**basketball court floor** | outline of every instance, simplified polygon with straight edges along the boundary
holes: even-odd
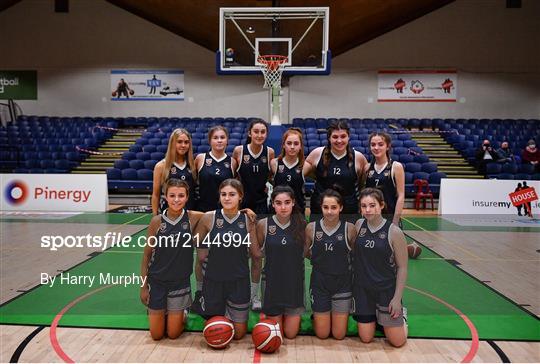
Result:
[[[61,248],[55,252],[39,246],[43,235],[65,236],[86,234],[101,235],[111,232],[134,239],[144,235],[151,215],[142,213],[60,214],[48,215],[2,213],[1,220],[0,361],[27,362],[325,362],[540,362],[540,274],[540,223],[534,221],[528,226],[488,223],[465,217],[442,218],[437,216],[405,215],[404,229],[409,239],[417,241],[424,249],[420,258],[409,262],[409,274],[404,300],[409,316],[409,340],[403,348],[392,348],[380,337],[370,344],[362,344],[356,334],[356,323],[350,318],[348,337],[343,341],[317,339],[313,334],[310,318],[309,302],[306,298],[308,312],[303,316],[300,335],[294,340],[286,340],[276,354],[261,354],[255,351],[249,335],[224,350],[213,350],[206,345],[201,334],[203,322],[198,315],[189,314],[186,331],[178,340],[154,341],[149,337],[145,307],[140,303],[138,284],[116,284],[106,279],[107,275],[128,277],[139,274],[142,249],[137,247],[114,247],[103,251],[97,248]],[[104,276],[103,282],[68,284],[39,284],[42,273],[48,276]],[[259,315],[251,312],[249,327],[257,322]],[[312,268],[306,263],[306,279]]]

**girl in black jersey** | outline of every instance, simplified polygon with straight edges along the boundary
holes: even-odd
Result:
[[[237,173],[244,187],[245,194],[243,199],[242,206],[252,209],[256,214],[268,214],[267,191],[266,182],[267,184],[270,174],[270,162],[274,157],[274,150],[270,147],[264,145],[268,134],[268,126],[266,122],[260,119],[255,119],[249,124],[247,141],[245,145],[236,146],[233,152],[233,158],[238,166]]]
[[[270,166],[271,170],[273,186],[276,187],[282,185],[290,186],[294,192],[295,205],[303,214],[305,209],[304,186],[305,182],[303,174],[304,154],[304,144],[301,130],[297,128],[289,128],[283,135],[282,139],[281,154],[276,158],[271,160]]]
[[[236,161],[225,153],[228,142],[228,132],[226,128],[222,126],[214,126],[208,130],[208,141],[211,148],[210,152],[199,154],[195,160],[195,164],[197,172],[199,188],[199,197],[198,210],[206,212],[213,210],[219,207],[219,197],[218,188],[223,181],[229,178],[234,178],[236,167]]]
[[[354,318],[358,324],[358,331],[362,342],[367,343],[371,342],[374,336],[377,322],[384,328],[385,335],[391,345],[399,347],[405,344],[407,336],[406,316],[402,307],[402,299],[407,277],[407,249],[404,234],[396,225],[382,216],[382,211],[384,207],[384,198],[380,190],[372,188],[365,188],[360,195],[360,201],[361,211],[364,218],[357,221],[356,226],[357,236],[354,244],[353,265],[353,304]]]
[[[319,338],[324,339],[331,334],[336,339],[340,340],[345,337],[352,298],[352,289],[351,284],[352,276],[350,264],[350,253],[355,237],[354,225],[340,218],[340,214],[343,209],[343,201],[341,195],[333,190],[325,190],[321,196],[323,217],[319,220],[310,222],[306,229],[306,244],[313,268],[310,283],[310,292],[312,303],[313,317],[313,325],[315,333]]]
[[[153,217],[148,228],[148,234],[147,245],[145,246],[141,266],[141,277],[147,277],[145,285],[141,289],[140,296],[142,303],[148,307],[148,314],[151,337],[155,340],[163,338],[165,334],[172,339],[177,338],[182,332],[184,328],[184,312],[191,304],[191,297],[190,278],[193,268],[193,251],[192,230],[202,216],[201,212],[185,210],[185,206],[189,197],[189,187],[187,182],[176,179],[169,179],[164,186],[168,207],[162,214]]]
[[[346,121],[339,120],[331,123],[327,130],[327,134],[328,146],[315,148],[307,157],[303,167],[304,176],[310,175],[316,179],[315,188],[310,201],[311,214],[321,214],[321,202],[320,197],[323,191],[338,185],[343,191],[343,197],[344,203],[343,214],[353,215],[358,213],[358,190],[365,168],[367,161],[363,154],[353,149],[349,143],[349,136],[350,130]],[[357,217],[351,216],[345,217],[354,221]]]
[[[369,137],[369,144],[371,153],[374,157],[370,164],[366,165],[366,180],[365,187],[379,189],[383,193],[385,205],[385,210],[384,212],[393,223],[399,226],[405,198],[405,175],[403,165],[396,161],[391,160],[390,156],[391,148],[391,138],[389,134],[382,132],[374,132]]]
[[[185,181],[188,185],[191,192],[187,203],[186,208],[191,209],[195,207],[195,167],[193,153],[191,134],[186,129],[175,129],[171,134],[169,139],[167,152],[164,159],[157,163],[154,168],[153,179],[153,189],[151,202],[153,215],[156,215],[164,211],[167,207],[166,200],[163,195],[162,188],[168,179],[173,178]]]
[[[236,169],[236,161],[225,153],[228,142],[228,132],[226,128],[220,125],[209,128],[208,135],[208,139],[211,149],[209,153],[202,153],[197,156],[195,160],[195,165],[197,173],[199,188],[199,193],[198,210],[205,212],[214,210],[220,207],[219,202],[219,187],[221,183],[227,179],[234,177],[234,172]],[[194,303],[192,308],[194,312],[201,313],[200,301],[202,293],[202,264],[197,260],[195,267],[197,286],[194,299]]]
[[[274,215],[260,220],[257,224],[257,239],[264,254],[265,259],[264,274],[263,303],[262,312],[269,318],[276,320],[279,324],[282,331],[287,338],[292,339],[297,335],[300,328],[301,315],[305,311],[304,304],[304,243],[305,220],[304,216],[295,206],[295,194],[290,186],[276,186],[271,195],[272,205],[275,211]]]
[[[261,260],[255,230],[255,223],[247,218],[246,214],[239,211],[240,204],[243,197],[243,186],[237,179],[227,179],[220,184],[219,189],[220,202],[223,208],[205,213],[196,229],[195,239],[198,243],[197,255],[200,263],[207,261],[203,279],[201,307],[203,316],[207,318],[218,315],[227,317],[233,322],[235,331],[235,339],[241,339],[246,334],[250,300],[250,279],[249,256],[254,260]]]

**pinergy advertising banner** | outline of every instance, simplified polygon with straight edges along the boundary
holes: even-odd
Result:
[[[19,100],[37,100],[37,71],[33,70],[27,71],[29,70],[0,70],[0,100],[6,100],[10,99]]]
[[[378,73],[378,102],[456,102],[457,88],[457,71],[448,70],[380,70]]]
[[[96,175],[40,174],[38,179],[35,175],[27,174],[0,174],[2,197],[0,205],[0,211],[75,211],[102,212],[106,211],[108,202],[107,176],[103,174]]]
[[[110,82],[111,101],[180,101],[184,100],[184,70],[111,70]]]

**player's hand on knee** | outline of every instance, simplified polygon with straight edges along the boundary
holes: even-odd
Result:
[[[390,302],[389,305],[389,312],[392,318],[398,318],[402,311],[402,309],[401,300],[394,297]]]
[[[149,291],[148,287],[142,287],[140,291],[140,298],[143,305],[147,306],[149,302]]]

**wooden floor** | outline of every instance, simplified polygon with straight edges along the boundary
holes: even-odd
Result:
[[[63,351],[76,362],[253,362],[255,354],[254,347],[249,337],[231,343],[227,350],[213,350],[206,345],[200,333],[184,333],[178,340],[169,340],[153,341],[145,331],[60,328],[58,332],[58,341]],[[260,362],[411,362],[460,362],[470,349],[470,341],[412,339],[402,348],[397,349],[390,346],[382,339],[377,339],[372,343],[363,345],[358,338],[347,338],[341,341],[331,339],[321,340],[311,336],[300,336],[294,340],[287,340],[276,354],[263,354],[260,358]],[[26,347],[19,358],[19,362],[62,362],[51,346],[49,335],[49,328],[44,328]],[[3,325],[2,327],[0,362],[8,362],[19,344],[33,331],[35,327]],[[520,342],[496,342],[512,362],[538,362],[540,358],[540,343]],[[486,342],[482,341],[473,362],[501,362],[500,358],[493,348]]]

